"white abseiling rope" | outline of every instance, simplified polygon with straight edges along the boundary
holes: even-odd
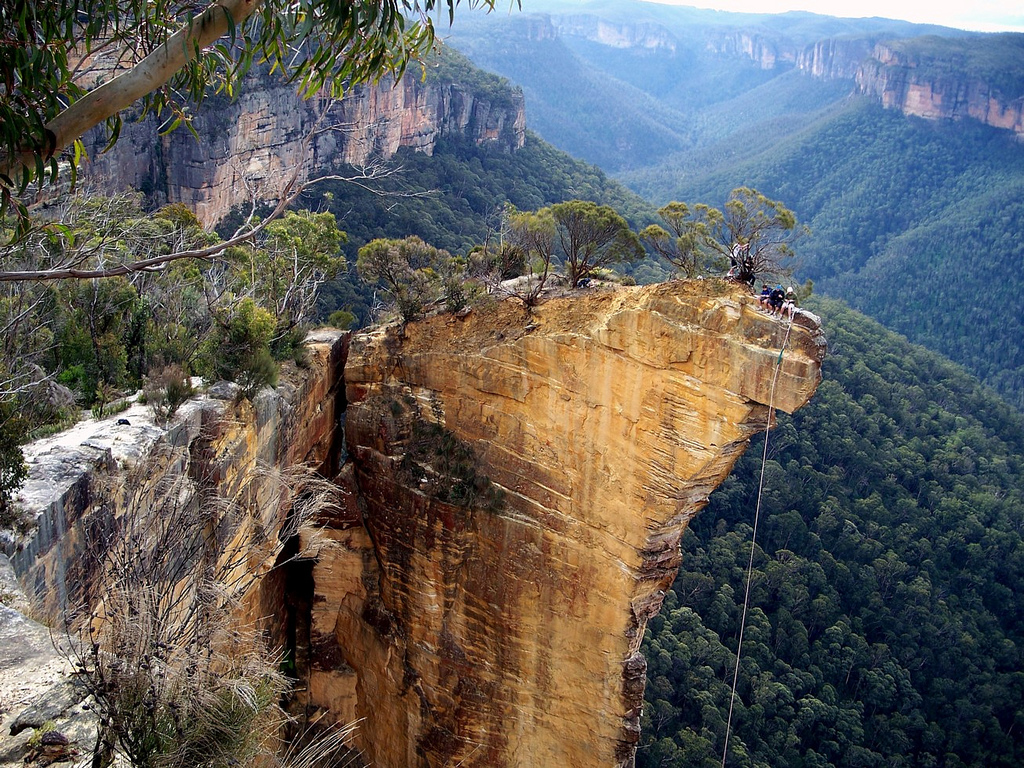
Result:
[[[783,354],[788,342],[796,313],[790,312],[790,321],[777,361],[770,392],[768,416],[765,431],[765,437],[757,499],[755,511],[743,606],[730,700],[721,764],[722,768],[726,766],[734,707],[737,689],[743,639],[749,604],[752,580],[753,564],[756,547],[756,539],[763,491],[768,448],[768,440],[774,408],[774,396],[783,358]]]

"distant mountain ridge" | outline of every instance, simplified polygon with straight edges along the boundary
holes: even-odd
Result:
[[[792,32],[755,23],[749,26],[695,25],[688,33],[703,39],[705,50],[716,55],[745,57],[765,71],[792,67],[821,80],[852,80],[858,92],[878,99],[883,106],[928,119],[971,119],[1024,136],[1024,83],[1006,73],[1019,72],[1024,59],[1024,34],[974,35],[945,29],[942,37],[928,33],[934,28],[891,21],[886,27],[866,23],[858,32],[854,24],[837,29],[827,36],[809,41],[810,32],[797,24]],[[686,34],[666,23],[647,19],[613,19],[581,12],[549,15],[533,28],[538,30],[550,24],[547,35],[579,38],[614,48],[632,48],[675,54],[687,43]],[[971,65],[977,50],[991,47],[995,40],[1005,55],[1003,66],[982,72]],[[900,34],[931,41],[930,45],[900,41]]]
[[[596,0],[588,3],[539,3],[533,12],[503,16],[466,14],[446,39],[478,65],[510,79],[525,89],[530,127],[559,148],[614,173],[655,164],[666,156],[709,145],[767,118],[785,117],[793,131],[817,118],[819,109],[860,93],[901,112],[934,120],[972,119],[1024,137],[1024,86],[1018,73],[1024,71],[1024,35],[987,35],[887,19],[843,19],[800,12],[777,15],[725,13],[651,3]],[[760,100],[754,90],[778,81],[779,92]],[[791,74],[804,74],[812,84],[779,80]],[[763,111],[766,104],[771,113],[746,117],[751,105]],[[715,111],[728,105],[730,114],[723,120]],[[1000,51],[996,57],[989,53],[995,43]]]

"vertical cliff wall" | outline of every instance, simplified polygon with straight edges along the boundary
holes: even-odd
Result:
[[[233,206],[244,203],[255,191],[264,199],[273,199],[280,193],[296,167],[301,169],[300,180],[333,172],[342,164],[363,165],[373,157],[389,159],[401,146],[430,154],[442,137],[463,136],[478,143],[495,143],[510,152],[524,145],[525,117],[522,94],[509,88],[501,104],[461,84],[424,81],[413,69],[398,82],[387,78],[374,85],[358,87],[336,102],[300,98],[294,85],[264,74],[250,77],[236,102],[217,96],[202,104],[193,122],[202,142],[183,129],[159,136],[159,122],[153,115],[139,122],[126,119],[118,144],[103,154],[104,139],[98,130],[86,140],[91,160],[83,169],[83,185],[109,191],[130,187],[144,191],[157,203],[181,202],[189,206],[206,225],[219,221]],[[303,143],[325,108],[327,114],[311,143]]]
[[[66,582],[87,578],[80,565],[98,528],[114,547],[121,515],[115,496],[93,493],[102,477],[115,488],[154,446],[167,443],[185,449],[190,467],[233,505],[217,519],[217,545],[259,577],[240,604],[274,641],[288,648],[299,676],[294,710],[344,723],[360,719],[357,744],[373,766],[630,766],[637,740],[646,666],[639,649],[644,628],[676,573],[682,532],[769,416],[768,403],[790,412],[808,400],[819,381],[824,342],[816,317],[800,314],[792,327],[757,310],[753,296],[719,281],[692,281],[645,287],[588,289],[550,300],[528,313],[515,301],[479,307],[463,318],[445,315],[343,337],[336,334],[311,340],[311,365],[248,404],[207,398],[187,406],[175,429],[161,435],[132,412],[136,451],[125,451],[134,438],[112,422],[80,441],[67,436],[32,451],[34,494],[44,498],[47,478],[63,477],[64,488],[40,510],[40,534],[16,556],[17,568],[51,616],[58,611]],[[341,499],[288,539],[289,495],[264,470],[311,463],[340,486]],[[164,463],[160,471],[180,471],[184,464]]]
[[[981,76],[966,74],[964,64],[954,55],[942,51],[942,55],[914,55],[891,45],[879,44],[857,73],[856,80],[861,92],[874,96],[887,108],[900,110],[905,114],[930,119],[958,120],[971,118],[993,127],[1013,131],[1019,138],[1024,137],[1024,96],[1018,91],[1005,93]]]
[[[578,294],[547,302],[529,316],[514,302],[474,312],[464,319],[445,316],[355,336],[346,366],[346,440],[354,472],[346,478],[356,502],[322,537],[313,573],[311,704],[330,707],[340,719],[364,718],[360,745],[375,766],[621,766],[633,763],[646,666],[639,649],[645,623],[657,610],[678,566],[678,537],[764,422],[786,326],[755,310],[751,297],[699,283],[673,283],[660,286]],[[779,371],[774,405],[790,412],[807,400],[817,385],[824,344],[814,316],[803,315],[793,327]],[[455,503],[468,495],[475,505]]]

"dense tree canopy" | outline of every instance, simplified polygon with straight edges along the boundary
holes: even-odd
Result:
[[[563,266],[571,286],[576,287],[581,280],[591,275],[596,269],[621,262],[631,262],[642,258],[643,252],[639,239],[622,216],[609,206],[578,199],[555,204],[542,213],[552,217],[556,226],[556,236],[563,262]]]
[[[729,759],[729,766],[885,766],[1018,766],[1024,759],[1024,605],[1024,527],[1024,418],[956,367],[835,302],[818,300],[812,306],[823,315],[831,349],[817,395],[792,417],[781,416],[769,439],[765,486]],[[762,452],[755,443],[683,537],[683,564],[661,614],[651,621],[645,647],[649,668],[639,766],[720,765]]]
[[[528,133],[524,147],[511,154],[495,147],[452,138],[439,141],[432,157],[403,148],[395,158],[403,173],[382,180],[382,189],[396,194],[385,198],[351,184],[328,181],[316,189],[327,196],[303,198],[308,207],[326,206],[343,220],[350,240],[342,247],[349,259],[354,261],[359,248],[375,238],[399,238],[412,234],[453,254],[468,255],[475,247],[485,244],[495,256],[507,203],[526,213],[581,196],[618,210],[634,229],[642,227],[655,218],[651,207],[595,167],[569,157]],[[368,322],[374,289],[359,278],[354,269],[324,287],[324,311],[351,310],[361,324]],[[617,265],[618,269],[640,282],[655,282],[667,278],[670,273],[661,259],[655,257]]]
[[[414,320],[424,311],[427,305],[441,296],[443,287],[441,277],[451,256],[448,252],[430,245],[415,235],[399,239],[376,239],[360,248],[357,263],[358,272],[363,279],[373,284],[380,284],[397,308],[404,321]]]
[[[670,232],[655,223],[641,231],[641,238],[687,278],[704,273],[710,265],[729,263],[731,268],[730,273],[738,282],[751,283],[758,277],[784,273],[786,263],[793,255],[792,243],[800,233],[795,215],[784,205],[747,186],[732,190],[722,211],[703,204],[692,206],[674,201],[657,210]]]

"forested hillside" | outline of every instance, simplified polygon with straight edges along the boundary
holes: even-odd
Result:
[[[1024,758],[1024,612],[1021,589],[1024,577],[1024,418],[959,368],[834,301],[815,300],[831,342],[823,382],[811,403],[791,417],[782,415],[771,434],[729,762],[732,766],[1019,766]],[[683,537],[683,565],[660,615],[652,621],[644,644],[649,667],[639,766],[713,766],[720,765],[764,440],[756,440]]]
[[[668,158],[754,127],[758,130],[749,137],[759,143],[803,125],[821,109],[845,97],[852,89],[852,81],[820,82],[805,76],[790,77],[791,64],[778,70],[763,68],[749,57],[723,57],[708,50],[704,33],[726,34],[738,15],[679,8],[664,12],[656,5],[634,4],[638,15],[629,22],[651,24],[665,42],[638,46],[605,45],[581,35],[558,32],[559,16],[553,23],[543,16],[517,16],[460,24],[448,40],[481,67],[500,73],[522,87],[528,104],[528,126],[557,147],[612,172],[658,166]],[[770,134],[765,137],[765,123],[773,125]]]

